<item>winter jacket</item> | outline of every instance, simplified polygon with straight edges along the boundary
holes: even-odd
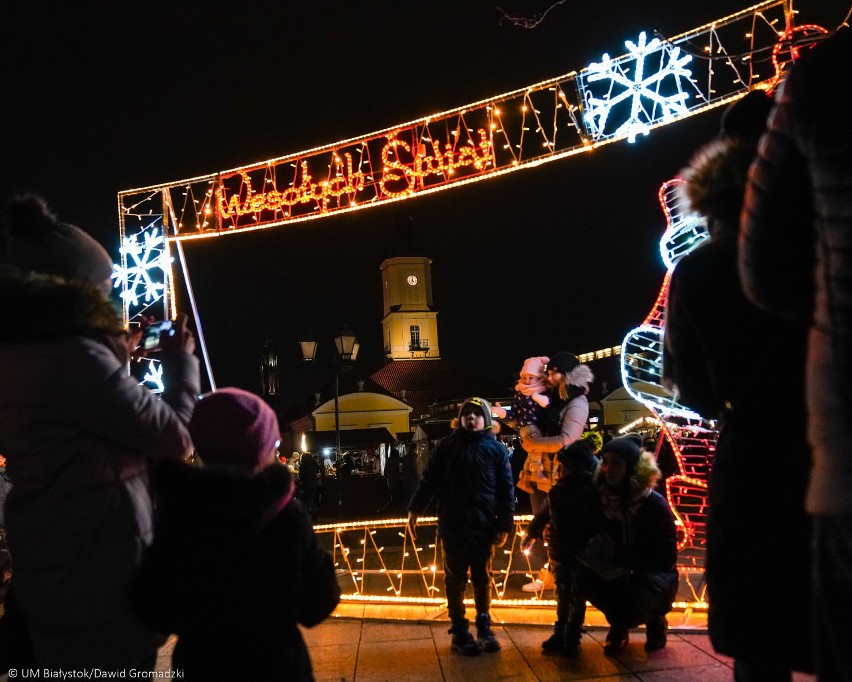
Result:
[[[655,481],[652,475],[659,472],[650,453],[642,452],[634,474],[631,476],[627,501],[615,495],[614,491],[607,485],[599,467],[594,477],[594,485],[599,494],[595,498],[596,509],[593,513],[595,519],[593,536],[586,548],[580,552],[580,562],[589,565],[600,559],[626,572],[637,574],[658,574],[677,584],[677,539],[674,517],[665,498],[653,489]]]
[[[555,400],[545,412],[558,410],[558,416],[556,433],[551,434],[545,423],[533,424],[522,427],[520,432],[527,457],[517,486],[526,491],[528,483],[535,483],[537,491],[548,492],[553,484],[553,460],[556,452],[582,437],[588,419],[589,409],[587,396],[582,393],[563,404]]]
[[[119,358],[122,342],[115,333],[122,327],[110,303],[95,289],[44,276],[26,276],[3,270],[0,279],[0,363],[0,438],[13,484],[6,501],[5,519],[9,545],[15,564],[15,592],[30,625],[39,665],[67,669],[75,667],[128,668],[152,653],[157,642],[133,615],[125,593],[142,551],[152,537],[152,510],[148,487],[148,459],[181,458],[192,446],[186,427],[199,391],[197,360],[184,352],[162,357],[166,390],[161,400],[128,375],[125,362]]]
[[[331,557],[318,544],[305,509],[294,497],[294,483],[287,467],[275,463],[257,474],[225,465],[190,466],[181,462],[162,462],[155,471],[154,484],[157,500],[157,519],[154,543],[146,552],[131,594],[144,623],[155,630],[179,635],[173,654],[173,668],[185,671],[185,679],[206,681],[248,679],[313,680],[310,658],[298,625],[314,626],[327,617],[338,604],[340,594]]]
[[[586,544],[593,529],[593,519],[594,501],[597,493],[592,484],[592,473],[574,471],[561,477],[550,490],[541,508],[528,525],[526,531],[529,536],[546,542],[549,558],[560,563],[573,561],[576,552]]]
[[[740,272],[747,295],[759,306],[782,315],[799,317],[810,322],[807,362],[808,437],[812,447],[813,464],[807,498],[807,510],[820,515],[851,515],[852,511],[852,365],[852,176],[848,171],[852,160],[852,137],[845,100],[836,94],[852,89],[852,35],[848,29],[840,29],[835,36],[801,55],[777,90],[775,108],[771,114],[758,159],[750,174],[741,234]],[[800,372],[795,365],[786,369]]]
[[[807,671],[813,669],[810,641],[810,527],[803,507],[810,459],[805,433],[804,373],[792,370],[804,364],[807,326],[798,320],[785,320],[759,310],[745,298],[737,274],[736,225],[719,224],[717,235],[678,262],[671,280],[666,320],[664,374],[678,385],[681,401],[708,418],[721,417],[721,427],[709,479],[706,572],[709,602],[709,633],[716,651],[735,658],[751,659],[771,650],[792,669]],[[729,180],[715,176],[699,166],[693,166],[691,182],[708,195]],[[761,429],[754,426],[766,421],[780,397],[784,429]],[[785,595],[784,600],[770,600],[757,610],[751,605],[755,591]],[[741,199],[733,197],[724,212],[738,215]],[[770,565],[784,570],[765,570]]]
[[[492,542],[499,533],[513,531],[515,502],[511,469],[507,450],[490,431],[469,431],[459,428],[440,441],[427,465],[419,484],[409,504],[409,511],[418,516],[422,514],[433,499],[437,501],[438,530],[442,537],[482,544]]]

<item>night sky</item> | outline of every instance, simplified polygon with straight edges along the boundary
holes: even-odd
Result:
[[[748,2],[682,0],[567,2],[553,8],[538,27],[527,30],[501,18],[500,9],[530,17],[548,8],[549,0],[342,2],[51,2],[8,0],[0,26],[4,99],[0,196],[30,190],[42,193],[62,219],[92,232],[118,260],[117,191],[209,173],[354,137],[580,69],[606,52],[619,56],[641,30],[672,36],[748,6]],[[185,244],[188,263],[217,383],[259,390],[259,361],[267,332],[279,354],[285,392],[304,378],[297,341],[309,328],[323,342],[348,322],[361,343],[361,365],[365,371],[382,366],[380,262],[387,257],[412,254],[430,257],[442,355],[508,385],[525,357],[565,349],[580,353],[615,344],[650,311],[664,274],[657,243],[666,224],[656,199],[659,184],[675,175],[699,145],[717,133],[721,109],[656,130],[632,145],[623,142],[522,172],[370,210],[256,232]],[[807,20],[807,6],[828,7],[815,1],[796,3]],[[840,22],[843,10],[817,19]]]

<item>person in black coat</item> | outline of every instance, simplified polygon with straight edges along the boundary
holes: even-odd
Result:
[[[451,434],[440,441],[409,504],[409,527],[414,537],[417,517],[423,513],[433,498],[437,501],[438,531],[442,543],[448,611],[451,621],[452,649],[467,656],[498,651],[500,646],[491,629],[490,606],[493,545],[502,546],[514,528],[514,494],[508,452],[492,433],[493,425],[490,404],[484,399],[473,397],[464,401]],[[464,597],[469,576],[473,586],[476,615],[477,641],[470,635],[465,614]]]
[[[536,540],[544,539],[547,545],[549,563],[555,576],[557,604],[557,617],[552,636],[542,644],[543,651],[561,653],[569,658],[577,656],[580,650],[581,630],[586,610],[585,601],[576,586],[577,563],[576,554],[588,542],[593,526],[592,514],[596,492],[593,486],[593,475],[599,462],[587,441],[582,438],[556,453],[557,470],[554,483],[539,511],[528,525],[522,547],[525,554]]]
[[[723,135],[702,147],[681,174],[689,206],[706,217],[711,238],[677,263],[671,280],[665,335],[664,378],[680,392],[680,401],[708,419],[719,419],[720,433],[709,478],[706,574],[709,603],[708,629],[715,651],[734,658],[738,680],[790,680],[791,670],[813,671],[810,605],[810,527],[804,504],[810,458],[806,435],[804,364],[807,329],[805,322],[772,317],[747,301],[737,274],[737,233],[747,175],[772,100],[757,90],[725,112]],[[769,426],[780,417],[784,428]],[[755,594],[766,595],[756,608]]]
[[[585,547],[577,553],[578,567],[577,582],[581,594],[604,614],[611,627],[606,639],[605,654],[619,653],[628,645],[630,629],[642,624],[646,627],[646,652],[665,648],[667,641],[667,614],[671,609],[678,585],[677,560],[677,541],[674,517],[665,498],[654,489],[660,475],[652,454],[642,450],[643,439],[637,433],[609,440],[602,448],[600,465],[594,476],[594,486],[598,493],[593,511],[595,532]]]
[[[258,396],[229,387],[201,397],[188,428],[203,463],[200,467],[177,462],[165,462],[155,470],[154,481],[158,507],[153,545],[146,551],[131,594],[141,620],[157,632],[178,634],[171,667],[183,673],[185,679],[205,681],[248,679],[313,681],[310,657],[298,626],[312,627],[327,617],[338,604],[340,593],[330,555],[319,546],[308,515],[294,495],[295,487],[289,469],[276,461],[274,452],[279,436],[276,414]]]

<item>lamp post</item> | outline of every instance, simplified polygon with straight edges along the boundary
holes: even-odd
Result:
[[[339,409],[339,382],[342,372],[346,371],[357,358],[359,348],[359,344],[354,334],[345,324],[340,333],[333,339],[336,351],[335,360],[335,385],[334,406],[335,428],[336,458],[341,458],[340,418]],[[311,362],[315,359],[318,344],[316,340],[309,334],[305,339],[299,342],[304,361]],[[338,475],[338,512],[342,506],[342,480]]]

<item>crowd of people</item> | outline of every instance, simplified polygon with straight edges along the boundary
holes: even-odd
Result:
[[[172,660],[187,679],[214,680],[246,677],[312,680],[311,662],[298,626],[312,627],[332,613],[341,597],[333,565],[314,535],[317,461],[302,454],[300,486],[275,455],[281,437],[275,413],[256,395],[232,387],[200,396],[195,341],[184,316],[160,340],[166,391],[158,398],[129,376],[128,363],[139,342],[139,332],[125,329],[108,296],[112,264],[106,251],[81,229],[59,220],[38,195],[12,199],[4,225],[0,279],[0,316],[16,323],[0,326],[0,475],[4,612],[0,622],[1,668],[153,670],[158,648],[169,633],[179,635]],[[719,423],[720,433],[710,478],[706,566],[710,638],[716,651],[734,657],[736,680],[789,681],[793,671],[817,672],[820,680],[852,680],[844,646],[850,633],[852,512],[852,139],[836,90],[852,82],[852,36],[843,28],[792,64],[773,97],[755,91],[726,111],[720,135],[699,149],[681,174],[689,207],[706,218],[711,239],[677,263],[671,282],[664,346],[663,377],[682,402]],[[513,531],[518,489],[528,495],[533,515],[521,547],[528,553],[547,547],[546,559],[557,597],[556,623],[542,650],[578,657],[587,601],[601,611],[609,623],[605,652],[616,653],[628,647],[631,630],[644,625],[646,652],[667,646],[667,615],[678,588],[676,526],[668,501],[657,490],[662,475],[654,455],[635,434],[596,443],[584,437],[593,372],[568,351],[525,360],[511,406],[525,458],[515,478],[508,450],[495,435],[495,418],[507,411],[476,396],[464,400],[450,434],[439,442],[408,502],[408,532],[416,538],[417,519],[435,503],[442,549],[452,651],[471,656],[501,650],[490,615],[492,554]],[[388,483],[395,509],[404,506],[402,464],[393,452]],[[784,596],[754,607],[752,596],[758,585]],[[782,401],[784,430],[760,428]],[[475,637],[471,632],[464,601],[468,581],[473,587]],[[534,591],[545,587],[544,573],[533,581]]]

